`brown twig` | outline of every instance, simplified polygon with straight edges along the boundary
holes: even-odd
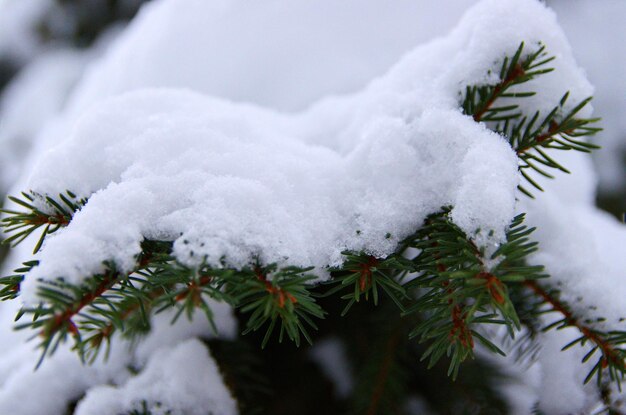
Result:
[[[589,327],[580,322],[566,306],[563,302],[553,296],[534,281],[525,281],[524,285],[530,289],[552,307],[553,310],[563,315],[566,323],[570,326],[577,328],[583,336],[595,344],[601,351],[603,355],[602,367],[606,368],[610,362],[619,367],[622,371],[626,370],[624,362],[615,348],[599,334]]]
[[[491,95],[479,111],[474,114],[473,117],[474,121],[480,122],[485,113],[489,110],[499,96],[504,91],[518,78],[525,75],[525,72],[521,64],[518,63],[507,75],[501,82],[495,85]]]

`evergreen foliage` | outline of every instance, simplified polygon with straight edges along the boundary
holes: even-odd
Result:
[[[42,361],[70,338],[81,357],[90,363],[110,347],[112,336],[120,335],[138,342],[150,329],[150,317],[167,309],[177,310],[172,325],[183,314],[191,320],[198,309],[212,322],[213,316],[209,300],[226,302],[235,308],[243,327],[243,340],[208,342],[228,384],[239,401],[242,413],[262,413],[269,409],[260,402],[269,395],[273,368],[268,368],[253,345],[269,348],[269,355],[288,346],[275,344],[287,338],[305,349],[318,338],[333,332],[346,340],[357,376],[353,396],[346,400],[337,399],[336,408],[369,414],[402,413],[402,404],[413,388],[427,388],[419,377],[421,360],[427,360],[427,368],[441,369],[443,356],[449,377],[471,389],[476,409],[488,401],[496,413],[506,413],[506,408],[491,385],[471,384],[463,374],[464,361],[474,359],[477,342],[495,354],[504,354],[490,334],[489,326],[504,325],[519,354],[530,356],[535,349],[534,336],[540,331],[574,326],[581,335],[562,349],[579,346],[588,351],[584,360],[597,359],[585,382],[595,378],[599,388],[606,388],[607,379],[619,384],[626,372],[626,331],[603,330],[601,322],[579,315],[560,296],[541,266],[530,265],[526,258],[541,247],[531,240],[533,229],[524,226],[524,215],[517,216],[510,225],[505,243],[488,252],[452,222],[448,205],[432,215],[388,257],[380,259],[365,252],[344,252],[344,264],[339,268],[319,270],[254,263],[242,269],[204,265],[194,268],[179,264],[172,255],[172,241],[145,240],[131,272],[118,270],[113,262],[103,263],[103,271],[78,286],[59,280],[43,285],[39,292],[40,304],[20,310],[18,328],[32,330],[42,349]],[[541,191],[540,185],[532,178],[531,171],[551,178],[550,170],[568,171],[552,157],[557,150],[590,151],[597,147],[584,140],[598,131],[595,119],[577,118],[592,98],[585,99],[566,111],[569,95],[565,91],[560,104],[547,114],[523,112],[519,103],[535,93],[524,88],[530,81],[553,71],[548,65],[553,60],[542,45],[528,54],[522,42],[514,55],[503,59],[494,83],[467,86],[459,102],[464,113],[505,137],[518,156],[520,172],[529,184]],[[19,208],[3,210],[2,226],[8,235],[4,243],[16,246],[39,232],[33,251],[38,252],[49,236],[71,222],[74,214],[87,203],[69,191],[56,197],[26,192],[10,199]],[[24,275],[38,263],[34,259],[1,280],[0,299],[17,299]],[[461,403],[426,394],[445,413],[453,413]],[[311,284],[316,271],[331,272],[330,282],[316,286]],[[478,360],[467,364],[468,373],[484,373],[487,364]],[[543,315],[554,316],[554,323],[545,326],[540,322]],[[532,197],[531,193],[521,185],[520,192]],[[137,414],[150,413],[145,405]],[[238,349],[236,362],[232,351]],[[285,356],[294,356],[293,348]]]
[[[555,178],[545,169],[555,169],[568,173],[570,172],[547,153],[554,150],[572,150],[586,152],[600,148],[596,145],[576,138],[594,135],[602,129],[590,125],[598,122],[598,118],[585,119],[577,118],[577,114],[591,101],[592,97],[587,98],[577,104],[566,113],[562,113],[569,96],[569,91],[564,94],[559,104],[546,115],[541,115],[539,111],[529,114],[522,113],[518,100],[534,96],[537,92],[525,90],[521,86],[539,76],[550,73],[555,70],[547,65],[554,60],[554,56],[549,56],[542,44],[536,51],[524,57],[524,43],[522,42],[513,57],[505,57],[500,68],[498,81],[494,84],[467,86],[462,104],[464,113],[472,116],[475,121],[487,123],[490,128],[507,138],[520,160],[520,172],[526,181],[538,190],[544,191],[526,170],[530,169],[548,178]],[[532,197],[532,193],[520,184],[519,189],[528,196]]]

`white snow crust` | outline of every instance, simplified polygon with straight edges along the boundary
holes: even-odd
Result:
[[[222,381],[218,367],[205,346],[197,338],[180,343],[175,347],[159,349],[153,354],[142,372],[119,387],[101,386],[91,389],[76,408],[75,415],[108,415],[112,413],[125,413],[135,410],[141,411],[144,400],[150,413],[157,415],[204,415],[208,414],[233,415],[238,413],[236,403]]]
[[[356,94],[322,101],[299,113],[289,114],[262,107],[235,103],[181,89],[139,89],[99,101],[77,117],[67,138],[44,155],[34,171],[28,187],[38,193],[53,195],[69,190],[90,199],[68,227],[47,241],[40,255],[41,263],[23,285],[25,298],[33,299],[37,280],[62,277],[73,283],[102,270],[102,261],[113,260],[122,270],[131,270],[142,238],[175,239],[175,254],[180,262],[192,265],[204,260],[213,265],[244,266],[257,257],[263,262],[322,268],[340,264],[342,250],[364,251],[377,256],[389,255],[402,239],[417,229],[427,215],[446,205],[454,206],[452,217],[469,235],[481,230],[476,239],[482,245],[498,245],[515,211],[517,160],[505,140],[459,113],[459,93],[466,84],[488,81],[486,74],[507,54],[512,54],[523,39],[531,52],[541,40],[558,59],[555,64],[559,75],[542,77],[534,87],[541,93],[525,102],[530,110],[553,108],[564,92],[570,89],[573,103],[591,93],[591,87],[574,63],[566,41],[555,22],[555,16],[543,6],[531,0],[484,1],[470,11],[450,35],[410,52],[387,73]],[[153,26],[145,15],[122,37],[102,65],[115,65],[122,49],[141,57]],[[171,21],[185,20],[188,32],[199,26],[196,17],[204,3],[193,2],[179,14],[163,2]],[[160,25],[156,36],[166,43],[168,25]],[[143,42],[135,42],[133,33],[142,33]],[[96,73],[87,82],[100,84]]]
[[[130,366],[141,370],[160,349],[160,356],[169,353],[178,358],[178,365],[188,364],[196,368],[193,374],[195,380],[210,379],[217,384],[214,364],[205,350],[197,350],[192,339],[198,337],[208,339],[216,337],[203,313],[196,313],[192,321],[180,318],[174,326],[170,324],[176,311],[167,311],[152,318],[150,332],[137,347],[133,347],[125,340],[114,338],[111,347],[111,352],[108,360],[98,359],[91,365],[84,365],[70,347],[62,347],[52,356],[48,357],[38,370],[33,370],[40,355],[40,350],[24,344],[31,334],[21,331],[12,331],[10,322],[17,311],[18,303],[7,303],[13,307],[3,307],[0,318],[4,324],[0,328],[2,358],[0,362],[0,413],[20,415],[64,414],[69,402],[80,399],[85,392],[99,385],[122,385],[128,381],[130,385],[139,384],[143,380],[131,381]],[[226,304],[210,302],[220,338],[233,339],[237,333],[237,325],[230,309]],[[216,395],[205,397],[205,393],[198,394],[198,405],[206,405],[214,400],[220,399],[211,408],[228,406],[228,399],[216,389]],[[173,363],[163,381],[167,382],[170,376],[182,376],[181,372],[175,372]],[[89,399],[107,399],[107,388],[103,388],[106,396],[102,397],[100,392],[94,392]],[[184,352],[199,351],[184,361]],[[128,394],[128,404],[134,404],[132,394]],[[158,366],[159,359],[153,359],[152,367]],[[111,406],[103,406],[101,410],[109,411]],[[175,404],[173,395],[167,403]],[[81,414],[92,414],[87,408]],[[186,340],[190,343],[180,349]],[[162,383],[160,387],[166,387],[167,383]],[[37,391],[34,399],[32,391]],[[155,367],[152,372],[160,370]]]

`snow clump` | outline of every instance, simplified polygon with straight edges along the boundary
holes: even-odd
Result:
[[[101,100],[89,107],[71,125],[70,134],[41,158],[27,187],[37,193],[54,196],[67,190],[90,200],[66,228],[49,238],[39,256],[40,263],[27,278],[23,287],[24,298],[33,300],[39,279],[65,278],[67,282],[80,283],[83,278],[103,271],[103,261],[112,259],[122,271],[131,271],[143,238],[174,240],[177,260],[190,266],[205,261],[214,266],[243,267],[258,258],[263,263],[316,267],[323,278],[323,268],[341,264],[343,250],[362,251],[382,257],[392,253],[400,241],[419,228],[426,216],[450,204],[454,221],[482,245],[498,245],[515,211],[518,161],[506,140],[461,113],[458,100],[465,85],[491,81],[487,70],[497,68],[504,55],[512,55],[523,40],[531,53],[542,41],[557,58],[555,74],[538,78],[531,88],[543,92],[525,101],[528,110],[552,108],[568,89],[573,103],[591,94],[591,87],[573,61],[569,47],[555,20],[555,16],[539,3],[529,0],[485,1],[473,8],[450,35],[413,50],[389,71],[358,93],[318,102],[300,113],[284,113],[266,107],[230,102],[189,90],[145,88]],[[189,16],[188,11],[167,17],[173,19]],[[126,48],[124,35],[114,48]],[[134,43],[138,57],[143,53],[141,44]],[[190,20],[189,32],[193,32],[195,19]],[[117,58],[113,51],[106,59]],[[137,24],[148,24],[144,17]]]

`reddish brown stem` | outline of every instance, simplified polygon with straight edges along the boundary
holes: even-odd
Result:
[[[561,126],[557,123],[555,121],[551,121],[550,126],[547,132],[539,135],[535,138],[535,142],[540,144],[547,141],[551,139],[558,134],[569,134],[573,132],[573,130],[568,130],[560,132],[559,130]],[[529,145],[527,146],[516,150],[516,154],[520,155],[535,146],[533,145]]]
[[[68,324],[68,329],[73,335],[78,335],[78,330],[72,319],[85,307],[89,305],[117,283],[120,277],[120,273],[108,270],[104,275],[101,282],[90,292],[83,295],[74,306],[63,311],[52,317],[42,332],[42,336],[48,336],[55,333],[64,326]],[[144,268],[149,264],[152,257],[152,252],[146,252],[141,254],[137,268],[126,275],[129,275],[139,270]]]
[[[519,63],[515,67],[501,82],[494,86],[493,92],[487,101],[481,109],[472,116],[475,122],[480,122],[485,113],[489,110],[501,93],[505,90],[518,78],[526,74],[523,68]]]
[[[278,303],[279,308],[284,308],[287,300],[293,304],[297,304],[297,299],[290,293],[286,291],[281,288],[274,285],[268,280],[266,276],[260,268],[256,268],[255,273],[258,279],[264,283],[266,291],[272,295]]]
[[[463,347],[469,347],[473,349],[474,345],[473,337],[471,331],[467,325],[465,320],[467,317],[467,312],[464,312],[462,308],[458,303],[453,308],[451,314],[452,319],[453,327],[450,331],[449,336],[451,341],[459,341]]]
[[[367,262],[360,264],[358,268],[350,270],[350,272],[357,273],[359,274],[359,288],[362,293],[364,291],[372,285],[373,272],[372,269],[378,265],[379,261],[378,259],[372,256],[369,256]]]
[[[606,368],[610,362],[616,365],[622,370],[626,370],[624,363],[617,350],[595,331],[578,320],[570,310],[558,299],[553,296],[534,281],[527,281],[523,283],[543,300],[552,307],[553,310],[563,315],[567,324],[578,329],[583,336],[595,344],[601,351],[603,355],[602,367]]]
[[[480,272],[477,276],[477,278],[483,278],[486,282],[486,287],[489,293],[495,302],[502,305],[506,302],[504,294],[505,290],[505,286],[499,278],[492,274],[487,272]]]
[[[69,224],[69,221],[63,214],[51,215],[40,214],[35,216],[35,218],[26,221],[29,225],[40,226],[48,224],[49,225],[56,225],[65,226]]]
[[[83,308],[92,303],[95,299],[99,297],[116,283],[119,277],[119,273],[108,271],[103,277],[102,281],[96,286],[94,290],[83,295],[77,303],[72,307],[52,317],[49,323],[43,330],[42,335],[47,336],[55,333],[64,326],[68,325],[70,333],[77,335],[78,332],[76,327],[72,320]]]

